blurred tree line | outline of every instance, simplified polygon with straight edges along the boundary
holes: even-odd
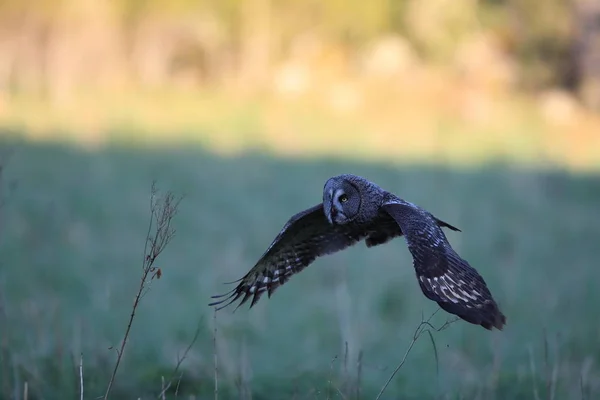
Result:
[[[560,87],[575,91],[591,108],[600,109],[600,0],[328,0],[11,0],[1,0],[0,5],[0,90],[6,97],[23,92],[34,92],[58,101],[77,89],[99,86],[106,88],[143,87],[180,85],[184,87],[228,84],[260,87],[270,79],[274,67],[288,60],[320,59],[321,65],[340,63],[351,73],[364,49],[382,38],[397,37],[419,63],[443,67],[455,64],[465,44],[483,37],[504,60],[515,65],[514,80],[520,89],[531,90]]]

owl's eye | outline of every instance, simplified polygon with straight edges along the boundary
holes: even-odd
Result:
[[[342,203],[344,203],[348,201],[348,198],[346,194],[341,194],[338,199]]]

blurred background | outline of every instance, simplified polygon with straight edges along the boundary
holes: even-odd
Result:
[[[509,321],[504,332],[489,332],[461,321],[434,335],[435,349],[427,336],[416,344],[382,398],[589,399],[600,394],[600,329],[597,252],[600,230],[600,4],[594,0],[403,0],[341,1],[287,0],[4,0],[0,10],[0,399],[66,399],[79,395],[78,364],[82,353],[87,399],[103,395],[116,357],[114,349],[122,338],[140,277],[152,182],[185,197],[173,222],[178,234],[158,260],[163,275],[142,300],[114,389],[114,398],[156,398],[197,331],[198,335],[167,397],[214,398],[214,337],[219,368],[220,398],[265,399],[374,398],[404,354],[418,323],[438,308],[420,293],[406,244],[401,239],[368,251],[363,244],[319,260],[253,308],[225,309],[214,318],[209,299],[251,268],[291,215],[319,203],[326,178],[345,172],[364,176],[463,230],[446,234],[457,251],[482,273]],[[440,312],[432,320],[437,327],[449,316]]]

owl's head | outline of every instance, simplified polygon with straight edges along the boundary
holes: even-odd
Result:
[[[340,175],[329,179],[325,184],[323,194],[323,201],[324,213],[331,224],[346,224],[356,219],[360,212],[362,200],[360,182],[355,179],[351,179],[345,175]]]

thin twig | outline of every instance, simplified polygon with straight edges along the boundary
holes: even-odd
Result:
[[[179,377],[176,387],[175,391],[175,395],[177,398],[178,394],[180,385],[183,375],[183,372],[182,372]]]
[[[356,392],[356,400],[360,399],[360,389],[361,381],[362,367],[362,363],[363,351],[359,350],[357,362],[357,371]]]
[[[80,381],[80,400],[83,400],[84,398],[84,387],[83,368],[83,353],[80,353],[79,371]]]
[[[335,361],[336,361],[338,357],[337,355],[333,357],[330,363],[330,372],[328,381],[327,394],[327,400],[329,400],[331,395],[332,380],[333,372],[333,366]]]
[[[347,377],[348,369],[347,370],[348,352],[348,341],[345,341],[344,358],[344,376]]]
[[[346,400],[347,399],[343,392],[339,389],[341,388],[336,387],[336,389],[338,393],[341,397],[344,400]]]
[[[214,359],[214,400],[218,400],[218,368],[217,347],[216,339],[217,335],[217,321],[216,317],[217,313],[217,308],[215,306],[213,320],[214,326],[213,337]]]
[[[162,394],[161,396],[162,400],[166,400],[165,391],[166,391],[165,386],[165,381],[164,376],[161,376],[161,385],[162,389],[161,394]]]
[[[441,327],[437,328],[432,325],[430,321],[433,317],[439,310],[439,308],[426,320],[424,320],[423,317],[414,332],[413,337],[401,361],[393,372],[380,391],[376,399],[377,400],[381,397],[388,386],[396,374],[402,367],[405,363],[408,355],[412,349],[415,344],[424,332],[427,332],[431,334],[431,330],[438,332],[444,330],[454,322],[458,321],[458,318],[451,320],[447,320]],[[432,342],[434,337],[430,336],[432,340]],[[437,351],[436,353],[436,361],[437,359]],[[434,351],[436,351],[435,346],[434,347]]]
[[[168,383],[166,386],[163,385],[162,389],[157,398],[163,398],[166,392],[172,385],[173,381],[179,370],[183,362],[186,358],[190,350],[191,350],[198,338],[201,330],[201,323],[204,317],[201,317],[198,322],[196,330],[192,339],[188,346],[185,350],[181,358],[179,356],[176,365],[172,373]],[[181,373],[178,380],[176,392],[177,392],[183,373]]]
[[[150,205],[151,214],[144,249],[142,268],[142,274],[139,287],[135,297],[132,309],[124,336],[119,349],[117,349],[117,359],[103,399],[107,400],[116,376],[130,332],[140,300],[145,293],[147,287],[154,278],[160,279],[162,273],[161,269],[154,266],[156,260],[168,244],[175,234],[175,230],[171,228],[171,222],[173,218],[177,213],[177,209],[182,198],[176,200],[174,196],[171,192],[167,192],[165,196],[161,198],[157,198],[157,191],[155,183],[153,181],[151,190]]]

